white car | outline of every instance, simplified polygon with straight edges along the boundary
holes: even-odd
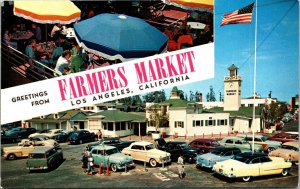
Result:
[[[46,146],[59,147],[58,141],[57,143],[55,140],[51,139],[47,136],[43,135],[37,135],[32,137],[31,137],[28,139],[22,139],[21,142],[18,143],[18,146],[25,146],[29,145],[38,146]]]
[[[124,148],[122,151],[123,154],[131,156],[134,160],[142,161],[144,162],[151,163],[149,164],[153,167],[156,167],[158,163],[160,164],[164,163],[168,163],[171,162],[171,154],[167,152],[160,150],[159,150],[155,148],[153,143],[144,141],[139,141],[141,142],[136,142],[132,143],[129,147]]]
[[[34,136],[41,135],[41,134],[47,136],[51,138],[55,135],[60,133],[63,132],[63,129],[51,129],[46,132],[44,133],[37,133],[39,132],[35,133],[34,133],[28,136],[28,138],[30,138]]]

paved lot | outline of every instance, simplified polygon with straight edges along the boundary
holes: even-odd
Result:
[[[245,183],[239,180],[232,182],[214,175],[211,171],[195,169],[195,164],[187,164],[185,168],[187,174],[186,178],[182,180],[178,178],[176,164],[174,163],[164,168],[160,167],[154,168],[147,166],[147,170],[144,169],[144,164],[136,161],[136,167],[127,173],[122,172],[112,173],[109,175],[97,175],[98,168],[95,168],[94,176],[86,175],[81,167],[81,154],[86,145],[87,144],[77,145],[69,145],[65,143],[62,147],[64,151],[64,155],[65,161],[57,168],[50,172],[39,172],[29,173],[26,169],[26,159],[21,159],[10,161],[1,158],[1,186],[5,188],[48,188],[52,187],[59,188],[83,188],[132,187],[209,187],[241,187],[245,188],[254,187],[266,187],[277,188],[282,187],[295,188],[298,184],[298,166],[293,166],[290,176],[282,177],[279,175],[255,178],[251,183]],[[179,138],[178,140],[185,140],[185,138]],[[144,140],[151,140],[148,138],[144,138]]]

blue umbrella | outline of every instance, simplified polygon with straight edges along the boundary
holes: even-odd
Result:
[[[89,19],[80,22],[74,25],[75,37],[78,43],[87,51],[111,60],[119,59],[122,61],[129,59],[139,58],[149,56],[163,52],[166,50],[168,37],[160,31],[143,20],[138,18],[125,15],[115,14],[108,14],[100,14]]]

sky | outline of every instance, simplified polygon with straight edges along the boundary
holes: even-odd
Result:
[[[272,98],[289,103],[292,97],[299,94],[299,11],[299,4],[298,0],[258,0],[257,3],[257,53],[256,66],[256,92],[262,97],[268,97],[269,92],[272,91]],[[215,0],[214,18],[215,58],[215,78],[186,85],[178,86],[178,88],[189,94],[190,89],[195,92],[197,90],[203,94],[204,101],[206,101],[206,95],[209,91],[209,86],[213,87],[218,102],[220,92],[224,95],[224,87],[223,85],[224,77],[228,75],[228,69],[233,63],[239,68],[238,73],[242,78],[242,98],[253,97],[254,87],[254,53],[255,35],[256,7],[254,7],[251,24],[233,24],[220,27],[221,22],[224,14],[229,13],[244,7],[256,1],[253,0],[236,0],[232,1],[224,0]],[[165,89],[167,95],[170,94],[171,88]]]

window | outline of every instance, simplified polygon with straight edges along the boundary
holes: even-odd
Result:
[[[113,123],[112,122],[109,122],[107,123],[108,131],[113,131]]]
[[[270,158],[265,156],[266,157],[261,157],[260,162],[261,160],[261,163],[267,162],[271,162],[272,160]]]
[[[175,121],[174,126],[175,124],[175,128],[179,127],[184,128],[184,122],[182,121]]]
[[[204,122],[201,120],[202,121],[198,120],[193,120],[193,127],[198,126],[202,126],[201,121]]]
[[[117,131],[121,130],[121,126],[120,122],[117,122],[115,123],[116,127],[116,131]]]
[[[205,143],[205,146],[211,146],[211,143]]]
[[[242,144],[242,141],[238,140],[234,143],[237,144]]]
[[[251,164],[253,164],[260,163],[260,159],[258,158],[254,158],[251,162]]]
[[[144,146],[136,145],[134,145],[130,148],[132,149],[139,150],[143,150],[144,152]]]
[[[103,130],[107,130],[108,128],[107,123],[103,123]]]
[[[240,153],[241,153],[241,151],[237,149],[238,150],[233,150],[233,154],[236,155]]]
[[[122,122],[120,123],[121,125],[121,130],[126,130],[126,122]]]
[[[228,141],[227,139],[225,143],[228,143],[233,144],[233,140],[232,139],[228,139]]]

